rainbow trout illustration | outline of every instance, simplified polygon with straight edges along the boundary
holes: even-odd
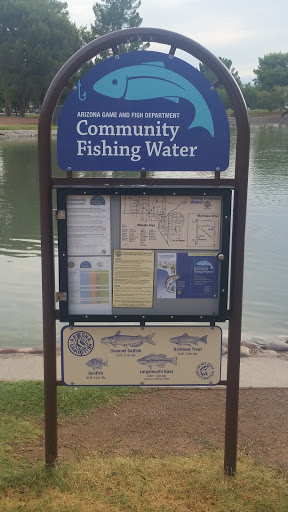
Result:
[[[167,277],[164,284],[166,292],[167,291],[170,292],[175,292],[176,288],[176,282],[180,277],[180,275],[174,275]]]
[[[177,73],[166,68],[163,62],[149,62],[138,65],[128,66],[110,73],[95,82],[93,86],[94,91],[102,95],[109,97],[135,101],[140,100],[146,100],[160,98],[164,98],[173,102],[179,103],[181,97],[191,103],[195,108],[195,116],[189,128],[201,127],[205,129],[214,137],[214,126],[210,110],[206,102],[198,90],[186,79]]]
[[[183,335],[175,337],[169,339],[170,342],[181,346],[182,345],[198,345],[198,343],[202,343],[207,344],[207,335],[206,335],[202,337],[195,336],[191,336],[186,333],[183,334]]]
[[[119,329],[113,336],[105,337],[101,339],[101,343],[108,344],[112,345],[113,346],[121,345],[125,347],[127,346],[134,347],[139,347],[145,342],[155,345],[156,344],[152,339],[155,333],[144,336],[139,335],[135,336],[125,335],[126,334],[121,335],[121,331]]]
[[[156,354],[152,353],[137,360],[138,363],[143,365],[147,365],[151,370],[152,366],[165,367],[167,363],[170,363],[174,365],[177,365],[177,357],[168,358],[166,354]]]

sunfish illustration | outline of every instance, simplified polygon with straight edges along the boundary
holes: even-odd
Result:
[[[170,276],[166,279],[164,284],[165,288],[166,291],[170,292],[174,292],[176,288],[176,282],[180,277],[180,275],[174,275]]]
[[[214,270],[214,267],[213,266],[209,261],[205,260],[201,260],[196,263],[196,266],[205,266],[212,270]]]
[[[104,366],[108,367],[108,362],[103,361],[103,359],[101,358],[94,358],[90,360],[85,365],[94,370],[97,369],[102,369],[103,365]]]
[[[183,335],[175,337],[169,339],[170,342],[176,344],[180,346],[183,345],[197,345],[201,342],[202,343],[207,344],[207,335],[206,335],[202,337],[195,336],[191,336],[186,333],[183,334]]]
[[[137,360],[138,363],[143,365],[147,365],[151,370],[152,366],[165,367],[167,363],[170,363],[174,365],[177,365],[177,357],[168,358],[166,354],[156,354],[152,353]]]
[[[146,100],[160,98],[164,98],[179,104],[180,97],[190,102],[195,108],[195,116],[189,128],[201,127],[205,129],[214,137],[214,126],[210,110],[205,100],[196,87],[192,85],[189,81],[177,73],[166,68],[163,62],[149,62],[138,65],[128,66],[118,70],[111,72],[97,81],[93,86],[94,91],[100,94],[113,98],[121,98],[127,100]]]
[[[145,342],[155,345],[156,344],[152,339],[155,333],[145,336],[137,335],[139,336],[121,335],[121,330],[118,330],[115,334],[115,335],[109,337],[105,337],[101,339],[101,342],[105,344],[109,344],[113,346],[121,345],[125,347],[127,346],[134,347],[139,347]]]

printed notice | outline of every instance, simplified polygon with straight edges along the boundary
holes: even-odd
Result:
[[[209,386],[218,384],[221,378],[221,351],[222,333],[220,327],[204,326],[147,326],[143,327],[135,326],[81,326],[65,327],[62,331],[62,381],[68,385],[132,385],[149,386],[186,385]]]
[[[103,256],[105,257],[88,257],[85,260],[81,257],[68,257],[68,285],[69,307],[69,314],[112,314],[111,275],[111,257]]]
[[[86,256],[111,255],[110,242],[110,196],[84,195],[67,195],[67,250],[69,256],[86,255]]]
[[[214,298],[218,296],[218,272],[219,263],[216,255],[204,254],[180,253],[159,253],[157,256],[157,298],[171,299]]]
[[[190,248],[212,250],[219,250],[220,238],[220,227],[222,204],[221,197],[195,196],[123,196],[121,200],[121,248],[136,249],[186,249]]]
[[[113,307],[134,308],[152,308],[153,304],[153,285],[154,263],[154,251],[150,250],[136,251],[138,250],[114,250],[113,283]]]

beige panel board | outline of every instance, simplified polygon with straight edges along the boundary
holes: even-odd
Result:
[[[153,308],[153,288],[154,266],[154,251],[150,250],[134,251],[136,250],[114,250],[113,283],[113,307],[129,308],[133,307],[144,308]]]
[[[81,326],[65,327],[62,331],[62,381],[68,385],[114,385],[165,386],[169,385],[178,386],[209,386],[218,384],[221,379],[221,353],[222,331],[219,327],[201,326],[108,326]]]
[[[146,196],[122,196],[121,201],[121,249],[175,249],[218,250],[220,246],[220,228],[222,205],[222,201],[220,196],[213,197],[209,196]]]

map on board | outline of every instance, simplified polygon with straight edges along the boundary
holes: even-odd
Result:
[[[221,197],[191,196],[153,196],[122,196],[121,201],[121,248],[136,249],[202,249],[219,250],[221,211],[222,206]]]

